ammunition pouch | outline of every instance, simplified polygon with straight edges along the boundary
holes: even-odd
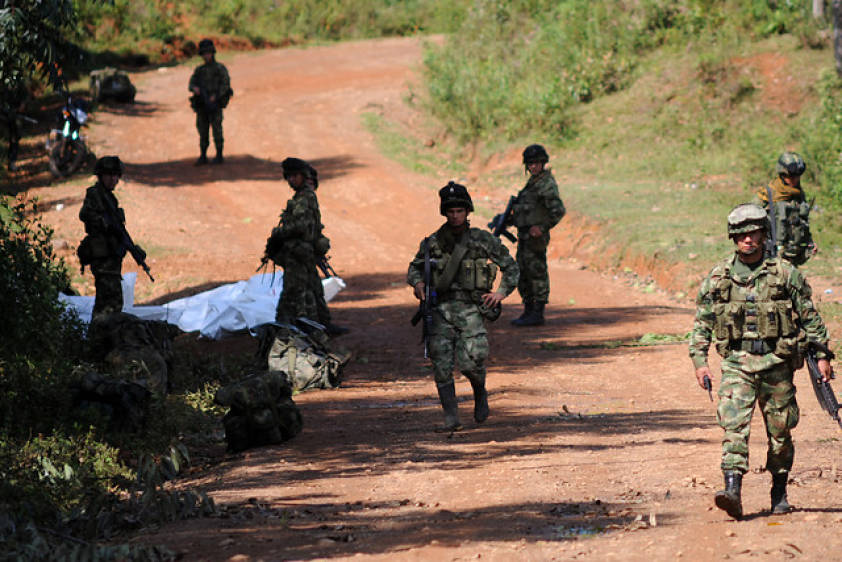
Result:
[[[323,235],[321,235],[315,240],[314,247],[315,255],[320,257],[326,255],[330,249],[330,239]]]

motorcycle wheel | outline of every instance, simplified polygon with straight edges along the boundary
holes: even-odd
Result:
[[[79,169],[85,158],[87,153],[86,147],[83,141],[79,140],[70,140],[62,139],[51,147],[49,151],[49,167],[52,174],[56,177],[65,177],[70,175]]]

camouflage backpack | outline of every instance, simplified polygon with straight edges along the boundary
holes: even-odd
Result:
[[[230,450],[239,451],[252,447],[280,443],[293,437],[301,431],[302,425],[301,414],[291,397],[292,391],[286,379],[285,374],[277,371],[266,371],[253,374],[218,390],[214,399],[216,403],[229,409],[223,419],[226,438]]]
[[[324,331],[306,323],[307,331],[291,324],[275,323],[268,323],[258,327],[257,331],[260,338],[259,355],[266,369],[284,372],[293,391],[301,391],[318,388],[334,388],[340,385],[342,370],[351,358],[350,352],[336,348],[330,344]]]

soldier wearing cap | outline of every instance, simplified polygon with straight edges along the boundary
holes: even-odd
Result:
[[[717,420],[725,432],[722,444],[721,468],[724,475],[725,489],[716,493],[715,504],[737,520],[742,516],[741,489],[743,476],[748,470],[748,444],[752,414],[756,402],[762,413],[768,437],[766,468],[772,475],[771,511],[776,514],[790,511],[786,490],[789,472],[793,466],[794,450],[791,431],[799,421],[799,410],[795,397],[793,374],[803,363],[801,351],[807,341],[827,344],[827,330],[811,299],[811,288],[800,272],[790,263],[778,257],[764,258],[764,242],[769,230],[768,218],[763,208],[753,204],[743,204],[732,210],[728,217],[728,234],[735,244],[735,254],[717,264],[702,282],[697,298],[697,310],[689,348],[698,384],[704,388],[705,377],[714,378],[707,364],[707,353],[712,341],[721,357],[722,378],[718,393]],[[832,369],[828,359],[819,353],[818,367],[826,379],[832,375]]]
[[[809,214],[811,209],[804,192],[800,180],[806,169],[806,164],[800,155],[794,152],[783,152],[776,163],[777,177],[766,186],[757,189],[753,202],[765,208],[770,219],[774,216],[774,227],[775,240],[769,240],[767,246],[775,245],[771,251],[797,266],[801,265],[817,252],[817,247],[812,238],[809,225]]]
[[[125,223],[125,214],[113,193],[123,173],[123,165],[118,156],[106,156],[99,159],[95,165],[96,184],[87,189],[84,201],[78,217],[84,224],[86,236],[80,244],[77,252],[83,267],[89,265],[94,276],[96,293],[93,316],[122,311],[123,303],[121,280],[122,261],[127,251],[118,228]]]
[[[209,129],[212,130],[216,154],[213,160],[214,164],[222,164],[224,143],[222,122],[223,118],[223,110],[227,105],[233,92],[230,87],[230,79],[226,67],[215,60],[216,49],[212,40],[208,39],[202,39],[199,44],[198,49],[200,56],[204,59],[204,63],[195,69],[189,81],[189,90],[193,95],[190,100],[191,106],[196,114],[196,127],[199,133],[200,155],[195,165],[202,165],[208,163],[207,152],[209,145]]]
[[[444,413],[445,424],[438,431],[455,431],[461,429],[453,374],[454,366],[468,379],[472,387],[474,399],[474,418],[477,423],[485,422],[489,414],[487,398],[485,361],[489,350],[484,318],[493,320],[500,316],[500,302],[513,291],[518,281],[518,266],[498,239],[485,230],[471,227],[467,219],[474,206],[466,187],[451,181],[439,191],[441,213],[448,220],[437,231],[423,240],[417,253],[408,268],[407,283],[413,287],[416,298],[423,301],[425,297],[425,262],[429,259],[431,271],[431,291],[436,294],[432,331],[428,345],[439,397]],[[503,275],[497,290],[492,290],[498,267]]]
[[[518,245],[516,257],[520,272],[518,288],[524,307],[523,314],[510,322],[516,326],[535,326],[544,324],[544,309],[549,297],[550,288],[547,261],[547,249],[550,238],[549,232],[565,215],[565,208],[560,197],[557,184],[550,170],[546,168],[549,156],[543,146],[534,144],[527,147],[523,152],[523,163],[526,171],[530,176],[525,187],[519,193],[509,222],[517,228]]]
[[[329,310],[325,301],[323,286],[318,271],[317,260],[326,254],[330,246],[329,239],[324,236],[319,206],[315,191],[318,187],[317,171],[308,163],[302,159],[291,157],[282,162],[283,175],[295,193],[287,203],[278,226],[274,228],[267,242],[265,256],[284,269],[283,290],[277,306],[276,319],[281,322],[293,322],[296,318],[303,317],[323,324],[328,335],[342,335],[349,329],[332,324]]]

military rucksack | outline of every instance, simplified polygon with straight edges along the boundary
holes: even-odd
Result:
[[[111,67],[97,70],[90,72],[90,82],[89,86],[91,98],[95,101],[104,101],[109,99],[125,103],[134,103],[136,92],[136,88],[131,82],[129,77],[126,73]]]
[[[216,403],[229,409],[223,419],[226,439],[230,450],[239,451],[252,447],[280,443],[292,438],[300,432],[302,427],[302,417],[291,397],[292,391],[284,373],[277,371],[265,371],[250,375],[217,391],[214,399]]]
[[[351,354],[330,344],[327,336],[322,329],[306,324],[307,331],[291,324],[273,323],[260,325],[256,330],[260,339],[259,355],[265,369],[284,372],[293,391],[301,391],[320,388],[334,388],[340,385],[342,370],[350,359]]]

